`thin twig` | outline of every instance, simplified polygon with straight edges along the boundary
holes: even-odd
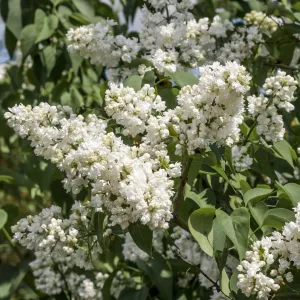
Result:
[[[278,63],[270,64],[272,63],[264,63],[264,65],[276,67],[283,69],[294,71],[300,71],[300,68],[293,67],[280,63],[276,64]]]
[[[180,227],[189,232],[189,229],[187,225],[184,221],[179,218],[179,215],[181,204],[184,198],[184,188],[186,183],[188,179],[188,175],[192,162],[192,158],[188,158],[188,159],[183,170],[180,183],[179,189],[176,195],[175,194],[174,206],[174,210],[173,214],[174,218],[174,222]]]
[[[22,259],[22,256],[19,250],[13,242],[10,235],[7,230],[3,227],[2,230],[8,242],[11,247],[16,253],[18,255],[19,259]]]

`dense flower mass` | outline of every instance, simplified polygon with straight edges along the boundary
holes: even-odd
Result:
[[[139,45],[137,39],[133,38],[133,39],[126,38],[122,35],[114,36],[112,33],[112,26],[117,24],[112,20],[106,20],[98,23],[94,25],[82,26],[76,29],[70,29],[67,35],[67,37],[70,42],[68,49],[71,53],[76,52],[85,57],[90,59],[92,63],[98,63],[108,67],[117,67],[120,61],[127,62],[131,62],[136,56],[139,50]]]
[[[117,121],[117,123],[122,125],[126,128],[123,132],[124,135],[130,135],[134,138],[137,134],[145,132],[146,127],[146,123],[151,115],[165,110],[166,108],[165,102],[155,93],[155,89],[148,84],[143,86],[139,92],[135,92],[133,88],[118,86],[114,84],[111,84],[110,89],[107,90],[105,97],[106,104],[105,109],[108,115]]]
[[[266,34],[271,34],[277,30],[279,20],[275,17],[270,17],[265,14],[265,13],[253,10],[251,12],[246,14],[244,18],[247,24],[251,26],[255,26],[258,27],[260,31]]]
[[[139,57],[149,60],[158,73],[168,75],[180,70],[195,68],[213,61],[225,62],[230,61],[242,62],[253,55],[256,46],[263,42],[263,34],[270,35],[277,30],[279,22],[275,17],[270,17],[261,12],[253,11],[245,15],[244,24],[236,26],[228,20],[222,21],[218,15],[211,21],[207,18],[195,19],[191,12],[193,5],[190,1],[171,1],[155,2],[151,1],[148,6],[142,7],[142,18],[143,28],[139,34],[138,38],[131,39],[121,35],[114,37],[112,33],[112,27],[117,24],[112,20],[86,26],[82,26],[76,29],[70,29],[67,35],[70,52],[76,52],[85,57],[90,58],[92,63],[99,63],[110,68],[108,72],[109,80],[117,82],[133,74],[138,74],[136,68],[129,68],[126,64]],[[125,63],[124,67],[119,63]]]
[[[279,290],[281,285],[285,283],[289,283],[293,281],[293,272],[300,268],[299,259],[299,254],[300,244],[299,240],[300,222],[300,206],[299,203],[295,209],[296,214],[295,216],[296,220],[285,224],[281,232],[277,231],[274,231],[271,236],[266,236],[252,244],[251,250],[247,252],[245,258],[238,267],[238,271],[242,274],[238,274],[238,286],[247,296],[256,295],[257,299],[264,300],[269,299],[270,294]]]
[[[291,102],[294,101],[294,93],[297,87],[297,82],[294,78],[282,71],[278,71],[276,75],[271,77],[267,78],[263,86],[265,93],[258,96],[253,95],[248,97],[248,111],[251,116],[254,117],[257,123],[256,129],[258,134],[264,137],[268,142],[272,141],[274,142],[282,140],[285,132],[283,119],[279,112],[281,110],[285,110],[289,112],[295,108]]]
[[[108,275],[103,273],[94,271],[92,263],[102,251],[96,242],[96,236],[90,237],[86,234],[89,229],[89,221],[87,217],[88,208],[76,201],[72,208],[72,213],[68,219],[63,219],[60,206],[53,206],[42,210],[41,214],[22,219],[11,229],[14,234],[14,241],[19,243],[26,248],[34,251],[35,259],[30,264],[34,274],[36,287],[41,291],[49,295],[56,295],[67,289],[77,298],[90,300],[97,299],[102,299],[102,294],[101,290]],[[92,279],[83,274],[83,272],[93,270],[92,274]],[[90,253],[84,249],[89,244],[95,245],[90,249]],[[82,270],[81,276],[73,268],[78,268]]]
[[[101,2],[86,7],[76,2],[68,6],[60,0],[50,5],[57,14],[57,27],[54,37],[46,38],[42,33],[31,46],[24,41],[26,30],[21,32],[23,56],[20,65],[26,79],[19,84],[16,66],[4,65],[0,70],[1,86],[5,91],[0,96],[5,119],[14,132],[12,138],[0,138],[1,150],[19,143],[15,135],[27,139],[37,155],[45,159],[39,166],[49,182],[25,187],[29,194],[38,193],[50,207],[20,220],[11,230],[14,235],[10,245],[17,243],[33,253],[34,259],[30,264],[37,291],[51,297],[66,296],[69,300],[124,299],[206,299],[213,300],[238,299],[241,293],[252,299],[269,300],[286,289],[292,290],[300,268],[300,204],[295,208],[296,216],[289,210],[298,202],[299,182],[299,127],[298,105],[295,101],[299,75],[300,50],[294,45],[297,38],[297,17],[294,6],[284,9],[282,3],[254,3],[258,7],[265,5],[265,12],[273,11],[278,17],[252,10],[253,4],[244,0],[243,5],[228,4],[208,12],[202,0],[194,7],[191,0],[150,0],[133,5],[128,1],[119,2],[125,13],[124,26],[116,22],[118,14]],[[59,203],[52,185],[57,175],[63,176],[62,182],[72,201],[61,208],[50,204]],[[62,69],[46,59],[50,54],[60,62],[65,55],[68,60],[67,72],[57,72]],[[138,13],[142,15],[141,32],[131,32],[131,22]],[[85,57],[87,61],[65,53],[65,36],[61,34],[62,24],[67,31],[68,52]],[[32,85],[38,74],[48,73],[39,86]],[[81,12],[71,14],[68,22],[60,15],[69,9]],[[13,176],[1,176],[1,186],[14,180]],[[87,20],[99,22],[72,29],[71,24],[86,24]],[[6,210],[0,209],[0,229],[7,230],[1,222]],[[16,99],[22,99],[25,103],[6,108]],[[53,163],[61,172],[52,177]],[[102,6],[109,17],[105,20],[101,14]],[[47,21],[56,18],[47,10]],[[88,18],[89,10],[95,10],[93,17]],[[65,104],[55,106],[42,101]],[[278,229],[283,224],[283,228],[272,232],[271,225]],[[222,5],[219,0],[212,5]]]
[[[22,137],[27,137],[35,149],[36,154],[50,160],[57,165],[59,169],[65,172],[64,186],[69,191],[77,193],[84,187],[90,187],[92,192],[91,206],[98,210],[103,210],[110,213],[111,225],[119,224],[124,228],[128,226],[130,222],[135,222],[139,220],[151,228],[168,228],[168,221],[172,218],[171,209],[172,204],[171,200],[173,183],[168,174],[173,172],[169,165],[160,169],[161,163],[158,156],[153,158],[147,153],[143,153],[139,148],[126,146],[120,138],[116,137],[113,133],[105,133],[106,123],[93,115],[89,115],[86,119],[73,113],[70,107],[57,107],[42,103],[38,106],[33,108],[20,105],[11,109],[5,116],[8,120],[8,124]]]
[[[244,67],[234,62],[229,62],[224,65],[217,63],[200,68],[199,84],[182,88],[177,98],[178,106],[174,109],[166,110],[166,105],[149,85],[145,85],[140,91],[136,92],[131,88],[113,85],[106,91],[106,113],[125,127],[123,134],[135,136],[140,133],[145,133],[143,140],[146,145],[157,147],[163,143],[166,139],[175,134],[180,142],[176,146],[177,153],[181,154],[187,151],[191,155],[196,149],[204,148],[208,145],[214,143],[221,145],[232,145],[239,140],[239,125],[243,122],[244,102],[244,96],[249,89],[250,78]]]
[[[126,38],[120,35],[114,37],[111,32],[115,22],[111,20],[100,22],[94,25],[82,26],[76,29],[70,29],[67,35],[70,44],[69,49],[70,52],[77,52],[82,56],[90,58],[92,63],[99,63],[110,68],[108,72],[110,79],[114,81],[118,78],[124,78],[135,72],[126,67],[116,68],[120,62],[130,62],[137,57],[147,58],[160,74],[169,74],[181,69],[189,68],[193,68],[203,64],[205,60],[216,59],[213,55],[216,49],[216,45],[217,39],[226,37],[227,33],[234,29],[233,24],[227,20],[221,21],[220,16],[215,16],[211,23],[208,18],[202,18],[197,21],[189,11],[194,7],[189,1],[176,2],[178,1],[168,1],[162,4],[151,3],[152,7],[150,11],[145,5],[142,10],[143,17],[142,20],[144,27],[139,34],[139,40]],[[225,62],[225,56],[221,60]],[[219,52],[216,56],[220,56]]]
[[[176,147],[179,154],[186,147],[189,154],[193,154],[196,149],[203,148],[208,145],[215,142],[220,145],[232,145],[239,140],[239,125],[243,122],[244,102],[244,95],[249,89],[250,76],[246,72],[245,68],[234,62],[229,62],[222,66],[218,62],[200,69],[200,75],[199,84],[185,87],[180,91],[178,98],[178,105],[173,112],[169,114],[172,127],[179,137],[179,143]]]

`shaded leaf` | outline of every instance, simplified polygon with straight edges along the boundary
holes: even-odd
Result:
[[[240,260],[244,257],[248,244],[248,236],[250,228],[250,216],[248,210],[243,207],[242,208],[238,208],[229,216],[224,212],[220,210],[216,210],[216,216],[217,220],[220,224],[226,234],[236,247],[239,254]]]
[[[149,226],[137,223],[131,223],[129,226],[129,232],[133,240],[139,248],[151,256],[152,254],[152,245],[153,231],[149,229]]]
[[[295,220],[295,213],[292,211],[282,208],[275,208],[270,210],[269,210],[265,213],[262,225],[270,227],[275,228],[278,230],[282,229],[282,228],[286,222],[290,222]]]
[[[195,239],[196,239],[199,244],[201,249],[207,254],[210,256],[213,256],[213,251],[211,237],[212,239],[213,230],[212,232],[213,219],[215,215],[215,208],[209,207],[205,207],[197,210],[192,213],[188,221],[188,225],[191,233]]]
[[[266,199],[271,194],[273,190],[265,188],[253,188],[255,189],[248,190],[244,195],[244,201],[247,206],[251,201],[251,203],[252,205],[256,205],[257,203]]]
[[[193,75],[189,73],[181,71],[176,71],[178,72],[173,73],[171,77],[176,82],[178,86],[183,87],[187,85],[192,85],[197,84],[199,83],[199,79]]]
[[[0,209],[0,229],[2,229],[6,223],[8,218],[8,216],[6,212],[7,211],[5,211],[2,209]]]
[[[134,89],[135,91],[139,91],[141,88],[142,81],[142,77],[137,75],[133,75],[129,77],[125,80],[124,85],[126,87],[130,87]]]
[[[148,275],[151,280],[156,286],[158,289],[160,294],[160,298],[164,300],[173,300],[172,293],[173,277],[171,267],[167,261],[158,253],[154,253],[152,258],[151,258],[146,262],[138,260],[137,263],[138,267],[144,271]]]

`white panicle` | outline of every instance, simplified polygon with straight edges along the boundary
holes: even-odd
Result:
[[[212,143],[216,143],[219,145],[231,145],[238,141],[240,132],[239,125],[243,122],[244,102],[244,95],[249,89],[250,76],[246,72],[245,68],[234,62],[228,62],[224,66],[217,63],[200,68],[200,75],[199,84],[191,86],[187,86],[183,87],[178,96],[178,102],[179,106],[174,110],[174,116],[170,122],[174,124],[173,128],[179,137],[181,147],[178,150],[179,154],[185,146],[189,154],[193,154],[196,149],[203,148]]]
[[[285,283],[289,283],[293,281],[293,272],[295,269],[300,269],[300,258],[299,254],[300,248],[300,205],[299,203],[295,209],[295,222],[285,223],[282,232],[274,231],[271,236],[264,237],[260,240],[254,242],[251,247],[251,250],[246,252],[245,258],[237,268],[239,272],[237,285],[246,296],[255,295],[260,300],[268,300],[271,294],[279,290],[280,286]]]
[[[81,26],[76,29],[70,29],[67,34],[67,38],[69,42],[68,50],[72,53],[77,53],[84,57],[89,58],[92,64],[98,63],[108,67],[117,67],[121,61],[126,62],[130,62],[135,59],[140,49],[139,43],[136,38],[127,38],[122,35],[114,36],[112,32],[112,26],[116,25],[115,21],[111,20],[107,20],[98,23],[85,26]]]
[[[27,137],[35,149],[36,154],[50,160],[58,166],[60,170],[65,172],[66,176],[63,182],[66,189],[76,194],[84,187],[89,187],[92,191],[91,206],[98,210],[103,210],[109,213],[111,225],[119,224],[122,228],[126,228],[130,222],[140,221],[151,228],[167,228],[172,215],[171,211],[172,205],[171,198],[173,194],[173,182],[169,176],[179,176],[180,172],[175,171],[179,166],[175,164],[164,165],[159,159],[163,154],[168,162],[167,152],[160,152],[153,156],[135,147],[130,147],[124,144],[121,139],[117,137],[112,133],[106,133],[106,123],[94,115],[90,115],[85,119],[81,116],[74,115],[70,107],[57,107],[42,103],[38,106],[33,108],[21,105],[13,107],[5,116],[8,120],[8,124],[22,137]],[[147,86],[139,92],[140,102],[137,102],[137,110],[140,109],[139,118],[144,118],[142,107],[151,103],[152,108],[158,110],[163,108],[163,104],[159,98],[152,100],[154,96],[152,89]],[[129,133],[137,133],[136,124],[130,123]]]
[[[294,93],[297,87],[297,82],[294,78],[282,71],[278,71],[275,76],[267,78],[263,86],[265,93],[258,96],[253,95],[248,97],[248,111],[251,116],[255,118],[257,123],[256,130],[258,134],[264,137],[267,142],[274,142],[282,140],[285,132],[283,120],[280,110],[285,110],[288,112],[292,111],[294,107],[292,103],[294,100]]]

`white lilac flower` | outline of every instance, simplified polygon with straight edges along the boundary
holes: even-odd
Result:
[[[111,31],[113,26],[117,24],[112,20],[108,20],[99,22],[98,23],[85,26],[81,26],[76,29],[70,29],[67,34],[67,38],[69,42],[68,50],[72,53],[75,52],[86,58],[90,58],[91,63],[98,63],[108,67],[117,67],[120,61],[126,62],[130,62],[135,59],[140,49],[139,43],[136,38],[126,38],[122,35],[114,36]]]
[[[190,1],[163,1],[149,1],[150,10],[145,6],[141,9],[143,17],[142,20],[143,26],[138,38],[127,38],[123,35],[113,36],[112,29],[116,24],[113,20],[109,20],[69,30],[67,37],[69,44],[68,50],[79,54],[90,59],[91,63],[98,63],[108,67],[109,80],[117,82],[121,79],[125,79],[130,73],[136,73],[131,68],[129,73],[126,64],[138,57],[146,58],[151,61],[156,70],[160,73],[165,74],[169,74],[182,69],[198,67],[203,64],[205,60],[212,57],[216,47],[216,39],[222,37],[226,37],[227,33],[234,29],[233,24],[227,20],[223,22],[218,15],[210,22],[208,18],[201,18],[197,22],[189,11],[194,7]],[[125,66],[120,66],[123,62]]]
[[[270,17],[265,14],[265,13],[258,11],[252,10],[251,12],[246,14],[244,18],[247,24],[249,25],[258,27],[260,31],[266,34],[271,34],[277,30],[279,20],[275,17]]]
[[[276,292],[284,282],[290,283],[294,280],[293,275],[293,269],[300,269],[300,254],[299,256],[300,245],[299,241],[300,235],[300,205],[299,203],[295,209],[295,222],[286,222],[281,232],[275,230],[271,236],[267,236],[253,243],[251,247],[251,250],[246,252],[245,258],[237,268],[239,272],[237,285],[246,296],[256,295],[257,299],[265,300],[269,299],[270,294]]]
[[[108,115],[117,121],[117,123],[122,125],[126,128],[123,132],[124,135],[130,135],[134,137],[138,134],[143,133],[146,128],[146,122],[153,113],[160,112],[166,109],[165,102],[155,93],[155,89],[149,85],[145,85],[136,93],[133,88],[118,86],[114,84],[111,84],[105,95],[105,104],[106,102],[105,110]]]
[[[224,66],[217,63],[204,67],[200,69],[201,76],[197,85],[183,87],[180,92],[178,98],[178,107],[171,112],[168,112],[169,120],[169,124],[178,135],[180,144],[179,153],[186,147],[189,154],[193,154],[196,149],[203,148],[211,143],[216,143],[220,145],[232,145],[239,140],[239,125],[243,122],[244,100],[244,95],[249,89],[250,76],[246,72],[245,68],[234,62],[228,62]]]
[[[282,71],[278,71],[276,75],[271,77],[267,78],[263,86],[265,93],[258,96],[252,95],[247,98],[248,104],[248,111],[251,116],[255,118],[257,123],[256,130],[258,134],[264,137],[267,142],[274,142],[282,140],[285,132],[283,119],[280,110],[285,110],[289,112],[295,108],[291,102],[294,101],[294,93],[297,87],[297,82],[294,78]]]
[[[35,258],[30,264],[34,275],[36,288],[41,291],[49,295],[55,295],[60,293],[67,288],[71,291],[74,296],[83,299],[92,300],[101,299],[102,295],[101,289],[108,275],[104,274],[101,279],[98,274],[94,274],[94,282],[84,276],[73,273],[74,268],[80,268],[82,272],[93,269],[91,261],[97,258],[102,251],[96,243],[90,253],[81,249],[81,245],[87,244],[87,233],[89,229],[86,217],[90,209],[77,202],[73,205],[71,216],[67,219],[63,219],[60,207],[54,206],[42,210],[40,214],[22,219],[11,229],[14,234],[13,240],[19,243],[28,249],[33,250]],[[96,236],[90,237],[90,242],[93,243],[97,241]],[[64,276],[65,281],[61,277]],[[68,286],[64,286],[66,282]]]
[[[173,194],[173,182],[170,178],[169,173],[173,176],[178,176],[178,166],[171,163],[169,167],[158,168],[161,164],[158,157],[152,157],[147,153],[142,153],[138,148],[125,145],[120,138],[116,137],[113,133],[106,133],[106,123],[94,115],[90,115],[86,118],[73,114],[70,107],[57,107],[43,103],[33,108],[21,105],[13,107],[5,115],[9,124],[20,136],[28,138],[35,149],[35,154],[42,156],[56,164],[61,171],[65,172],[64,186],[68,192],[78,193],[83,187],[91,187],[92,195],[90,205],[97,210],[105,210],[109,212],[111,225],[120,224],[124,229],[132,222],[140,221],[152,228],[167,228],[172,215],[171,211],[172,205],[171,198]],[[145,99],[153,94],[151,88],[146,88],[140,92],[140,97],[144,97],[144,104],[149,103]],[[153,102],[152,107],[159,109],[165,103]],[[143,117],[142,110],[139,116]]]

